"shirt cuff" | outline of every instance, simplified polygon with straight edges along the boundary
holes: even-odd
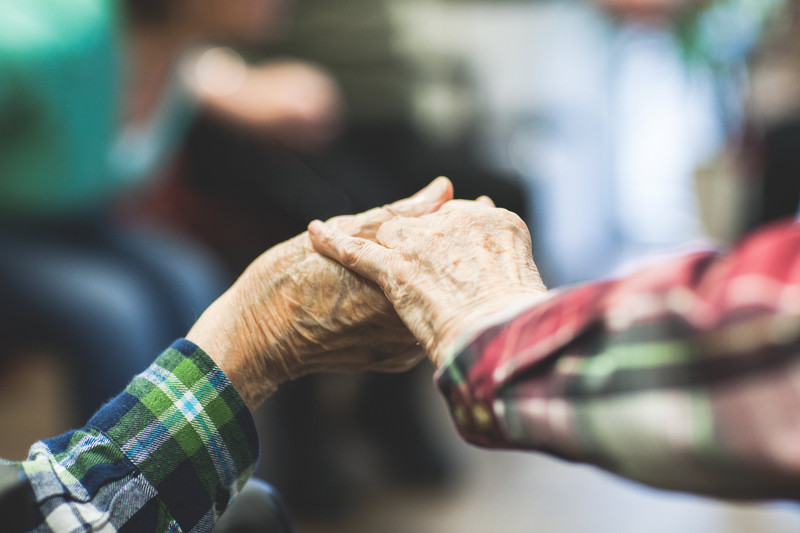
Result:
[[[134,378],[125,391],[108,403],[88,423],[106,434],[157,490],[161,500],[184,531],[190,531],[200,523],[214,523],[253,472],[259,453],[257,433],[251,413],[229,380],[205,352],[189,341],[181,338],[160,355],[148,369]]]
[[[486,317],[463,334],[459,338],[450,348],[443,364],[436,373],[435,379],[450,408],[451,415],[458,430],[464,439],[478,445],[490,447],[510,447],[510,443],[506,441],[500,422],[502,404],[495,402],[493,384],[486,388],[486,372],[482,372],[481,377],[476,379],[474,369],[478,367],[485,352],[508,325],[521,315],[537,307],[554,296],[557,291],[549,291]]]

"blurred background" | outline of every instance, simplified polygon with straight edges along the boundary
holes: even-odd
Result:
[[[200,312],[263,250],[304,230],[309,220],[360,211],[409,195],[440,174],[451,178],[460,199],[486,195],[525,218],[533,235],[535,260],[551,288],[623,272],[654,258],[696,247],[727,246],[745,231],[796,213],[800,195],[800,2],[787,0],[131,0],[118,2],[37,0],[27,10],[0,4],[0,89],[0,418],[0,456],[21,459],[31,442],[77,425],[189,326]],[[283,492],[299,532],[675,532],[787,532],[800,530],[800,509],[790,504],[739,505],[646,489],[595,470],[535,455],[478,450],[460,441],[432,384],[432,368],[424,364],[406,375],[311,376],[286,386],[257,413],[264,454],[257,473]]]

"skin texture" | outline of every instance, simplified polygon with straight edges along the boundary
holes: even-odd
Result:
[[[541,296],[546,290],[532,258],[530,234],[523,221],[514,213],[494,207],[488,198],[483,197],[474,202],[456,200],[449,202],[436,212],[415,218],[397,217],[381,225],[373,241],[347,233],[345,228],[317,221],[312,222],[309,227],[310,238],[317,250],[375,283],[382,289],[402,320],[424,348],[435,366],[441,366],[450,346],[463,334],[484,318]]]
[[[314,372],[351,371],[363,370],[398,371],[407,370],[424,357],[424,353],[377,286],[315,252],[307,232],[270,249],[253,262],[232,287],[203,313],[186,337],[206,351],[230,379],[249,407],[254,408],[275,391],[280,383]],[[368,239],[374,239],[381,224],[398,216],[414,217],[433,212],[452,197],[452,186],[448,180],[440,177],[413,197],[354,216],[337,217],[328,221],[329,226]]]

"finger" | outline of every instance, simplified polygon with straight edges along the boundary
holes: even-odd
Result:
[[[390,251],[380,245],[358,237],[353,237],[329,224],[316,220],[310,223],[308,227],[309,236],[314,247],[318,252],[338,262],[347,268],[376,283],[382,288],[390,262]]]
[[[327,222],[351,235],[356,235],[370,239],[374,238],[375,233],[381,224],[397,216],[414,217],[425,215],[436,211],[453,197],[453,186],[449,179],[444,177],[439,177],[414,195],[410,197],[379,208],[375,208],[361,214],[336,217]]]
[[[395,216],[414,217],[434,212],[445,203],[453,198],[453,186],[449,179],[445,177],[438,177],[424,188],[409,198],[397,201],[385,207]]]
[[[483,195],[474,200],[478,203],[480,203],[491,207],[495,207],[495,204],[491,198],[487,196]]]
[[[426,218],[394,218],[381,225],[376,233],[374,240],[377,243],[388,249],[393,249],[404,243],[410,234],[414,234],[421,230],[424,232],[428,226]]]

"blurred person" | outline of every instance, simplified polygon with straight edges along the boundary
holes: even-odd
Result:
[[[777,2],[746,3],[669,0],[594,0],[583,7],[572,6],[575,30],[564,32],[571,42],[550,42],[552,55],[538,71],[545,89],[538,92],[530,106],[530,120],[521,117],[514,152],[522,172],[530,177],[533,200],[537,208],[531,221],[538,247],[545,257],[540,266],[547,281],[555,285],[572,283],[627,268],[649,258],[710,240],[695,182],[698,170],[717,158],[720,152],[739,143],[742,136],[747,53],[764,19]]]
[[[6,531],[191,531],[288,533],[291,529],[275,495],[261,484],[247,483],[260,453],[252,412],[283,384],[308,373],[356,371],[403,371],[425,356],[378,288],[316,253],[305,233],[264,252],[223,295],[218,298],[185,333],[130,382],[124,390],[97,411],[84,427],[34,444],[26,461],[0,461],[0,514]],[[452,197],[452,186],[441,178],[413,197],[360,215],[336,218],[331,223],[370,239],[379,225],[395,216],[417,216],[434,211]]]
[[[7,353],[34,344],[49,347],[74,365],[79,416],[87,418],[102,401],[119,389],[162,346],[181,333],[222,290],[229,275],[208,252],[173,232],[148,224],[128,224],[118,212],[119,199],[155,177],[179,142],[197,105],[223,107],[225,100],[211,97],[186,81],[179,67],[187,60],[187,50],[200,40],[239,41],[259,37],[279,23],[283,2],[274,0],[152,2],[111,3],[88,0],[69,4],[56,0],[39,0],[22,5],[6,4],[0,7],[2,89],[0,93],[0,129],[4,141],[0,150],[0,307]]]
[[[419,117],[420,110],[416,101],[421,68],[412,56],[398,45],[400,25],[394,12],[401,3],[394,0],[345,0],[334,6],[322,0],[306,0],[296,5],[291,31],[267,53],[285,54],[310,60],[326,69],[338,82],[347,113],[341,133],[329,149],[307,163],[321,176],[342,188],[357,206],[378,205],[409,194],[424,184],[426,175],[450,175],[460,195],[473,198],[488,188],[496,193],[498,203],[523,214],[526,208],[519,198],[519,185],[514,176],[495,172],[475,155],[471,145],[474,125],[467,119],[460,129],[445,139],[435,137]],[[439,69],[455,89],[469,92],[471,83],[470,73],[456,55],[441,58]]]
[[[528,229],[519,216],[494,206],[485,196],[476,202],[452,201],[433,213],[416,218],[398,217],[379,226],[374,240],[351,236],[344,229],[314,221],[308,227],[314,248],[377,284],[438,369],[436,379],[462,437],[485,447],[541,451],[567,460],[592,464],[630,479],[656,487],[732,499],[800,499],[796,439],[800,430],[798,382],[800,375],[800,223],[793,218],[748,235],[726,254],[708,250],[664,260],[625,276],[547,291],[534,263]]]
[[[200,251],[168,236],[120,228],[110,217],[110,204],[122,188],[152,164],[154,158],[163,153],[166,133],[171,133],[174,116],[160,114],[149,123],[143,123],[144,115],[128,129],[119,124],[122,58],[117,30],[122,21],[117,3],[85,1],[77,4],[45,0],[16,5],[8,2],[0,7],[3,91],[0,100],[2,137],[6,140],[0,148],[0,215],[2,219],[0,242],[0,285],[3,337],[9,350],[37,343],[52,347],[74,367],[80,416],[86,417],[121,386],[167,341],[214,297],[222,277]],[[177,257],[190,259],[185,271],[177,266]]]
[[[296,59],[281,58],[249,64],[237,53],[230,49],[217,47],[204,50],[189,66],[195,72],[188,77],[191,85],[203,104],[203,110],[234,128],[257,138],[263,138],[300,153],[313,152],[329,144],[339,133],[344,108],[336,81],[320,66]]]

